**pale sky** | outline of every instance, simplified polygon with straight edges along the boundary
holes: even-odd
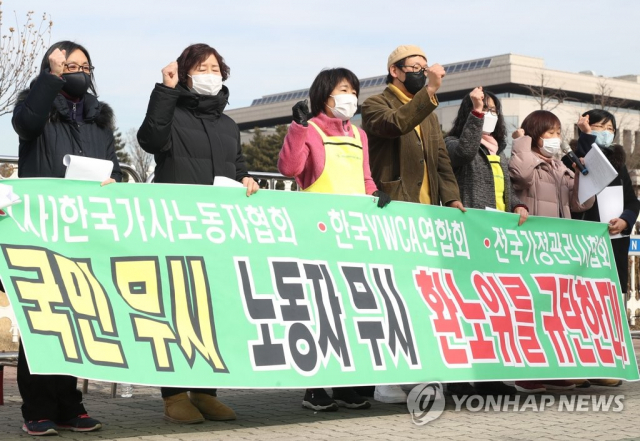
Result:
[[[84,45],[92,56],[100,99],[114,107],[118,126],[123,133],[139,126],[144,118],[150,92],[161,77],[161,69],[176,58],[187,45],[205,42],[218,50],[232,70],[226,84],[230,90],[229,109],[248,106],[252,100],[264,95],[309,87],[318,72],[327,67],[347,67],[361,78],[385,74],[387,56],[399,44],[417,44],[425,50],[429,62],[442,64],[508,53],[544,58],[547,68],[575,72],[592,69],[597,75],[614,76],[640,73],[640,2],[634,0],[584,1],[570,0],[539,0],[534,2],[518,0],[451,0],[439,2],[428,0],[308,1],[176,0],[105,0],[101,1],[3,0],[0,7],[3,11],[2,36],[15,22],[13,10],[21,21],[28,10],[34,10],[37,18],[46,11],[54,22],[51,43],[68,39]],[[0,116],[0,154],[17,155],[18,140],[11,126],[11,114]]]

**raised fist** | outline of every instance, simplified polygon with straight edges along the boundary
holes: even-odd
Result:
[[[176,61],[174,61],[162,69],[163,81],[164,85],[171,88],[175,88],[178,83],[178,65]]]
[[[66,50],[61,50],[56,48],[49,56],[49,64],[51,73],[57,76],[61,76],[63,72],[66,61]]]
[[[482,112],[484,107],[484,93],[482,87],[477,87],[469,93],[473,105],[473,109],[478,112]]]
[[[512,137],[513,139],[517,139],[525,135],[525,133],[523,129],[521,128],[519,128],[512,133]]]
[[[308,105],[307,105],[306,101],[298,101],[292,108],[293,121],[304,126],[308,126],[308,119],[310,118]]]
[[[442,66],[438,64],[434,64],[426,69],[428,81],[428,85],[427,86],[434,95],[440,87],[442,83],[442,79],[447,74]]]
[[[591,129],[589,119],[589,115],[585,115],[587,116],[580,116],[577,124],[580,131],[584,133],[589,134],[591,133]]]

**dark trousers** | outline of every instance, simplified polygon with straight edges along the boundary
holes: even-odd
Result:
[[[62,422],[86,413],[85,409],[82,403],[82,394],[77,388],[77,377],[58,375],[31,375],[21,342],[20,342],[17,374],[17,380],[19,391],[23,401],[22,414],[25,421],[46,419],[54,421]]]
[[[217,396],[217,389],[188,389],[178,388],[162,387],[161,392],[162,398],[166,398],[182,393],[191,391],[192,392],[207,394],[214,396]]]

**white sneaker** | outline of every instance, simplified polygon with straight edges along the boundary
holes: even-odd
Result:
[[[374,398],[377,401],[385,403],[406,403],[407,399],[407,395],[402,389],[399,385],[382,385],[375,387]]]

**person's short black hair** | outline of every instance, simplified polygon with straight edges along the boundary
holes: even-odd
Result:
[[[333,90],[344,79],[356,90],[356,96],[359,96],[360,86],[359,80],[355,74],[346,68],[333,68],[323,70],[317,75],[312,84],[309,91],[309,97],[312,115],[316,116],[323,112],[326,103]]]
[[[404,66],[405,60],[410,57],[406,57],[400,60],[399,60],[392,65],[394,65],[399,68],[401,69]],[[393,82],[393,78],[395,78],[388,72],[385,82],[386,84],[390,84]]]
[[[83,52],[91,66],[93,66],[90,55],[86,49],[81,45],[71,41],[65,40],[53,44],[45,53],[41,62],[40,73],[44,72],[50,68],[49,57],[57,48],[61,51],[66,51],[66,56],[69,57],[73,51],[79,50]],[[93,94],[93,95],[97,95],[93,70],[90,75],[91,81],[89,88]]]
[[[593,124],[600,123],[604,124],[611,121],[614,129],[614,137],[617,132],[617,126],[615,116],[611,113],[603,109],[592,109],[582,114],[582,116],[589,116],[589,124]]]
[[[498,120],[492,135],[502,150],[506,144],[506,127],[500,101],[495,94],[486,89],[483,89],[484,97],[484,103],[485,107],[488,107],[488,99],[491,98],[494,102],[497,113]],[[473,103],[469,94],[467,94],[462,101],[452,127],[447,136],[453,136],[457,138],[461,137],[465,125],[470,114],[473,109]]]

